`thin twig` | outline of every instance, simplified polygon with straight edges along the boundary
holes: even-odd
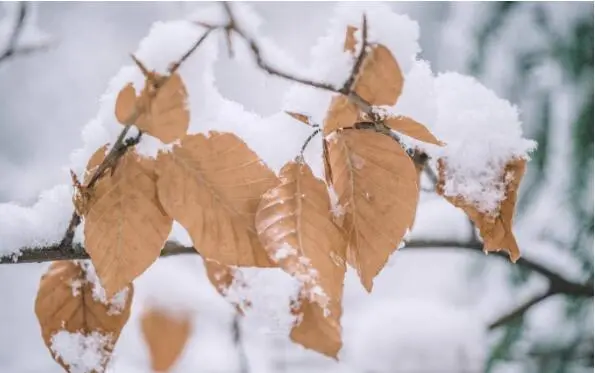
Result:
[[[9,37],[6,49],[0,53],[0,63],[1,63],[17,55],[24,55],[38,50],[43,49],[47,46],[45,45],[18,47],[18,41],[25,26],[25,22],[28,11],[28,2],[23,1],[18,4],[19,7],[16,22],[16,23]]]
[[[548,298],[551,296],[555,295],[555,293],[549,290],[548,291],[538,294],[516,307],[512,310],[489,324],[488,329],[493,330],[506,324],[520,317],[526,313],[530,308]]]
[[[316,129],[316,130],[312,132],[304,142],[301,148],[300,152],[300,156],[303,157],[303,155],[307,147],[313,138],[320,133],[321,133],[321,129],[319,128]]]

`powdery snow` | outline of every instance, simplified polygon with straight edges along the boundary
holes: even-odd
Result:
[[[446,165],[446,177],[444,191],[447,196],[462,196],[469,202],[473,203],[480,211],[491,212],[497,209],[500,201],[504,199],[505,186],[502,180],[502,173],[507,163],[515,158],[528,159],[529,152],[535,148],[536,142],[522,138],[521,125],[517,109],[507,101],[499,98],[491,91],[473,78],[456,73],[439,74],[435,81],[435,86],[437,101],[437,117],[434,132],[447,146],[435,150],[434,155],[442,157]]]
[[[77,333],[71,333],[67,331],[60,331],[53,336],[51,342],[51,350],[68,365],[70,373],[90,373],[96,371],[100,371],[106,360],[105,348],[111,343],[111,337],[94,332],[87,336]]]

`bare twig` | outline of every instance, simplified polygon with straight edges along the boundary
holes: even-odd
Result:
[[[301,148],[300,152],[300,156],[303,157],[303,153],[304,153],[307,147],[313,138],[320,133],[321,133],[321,129],[319,128],[318,128],[312,132],[304,142]]]
[[[0,63],[1,63],[17,55],[24,55],[46,47],[44,45],[34,46],[18,47],[18,41],[25,26],[25,22],[28,11],[28,2],[23,1],[18,3],[19,7],[15,25],[9,37],[6,49],[0,53]]]
[[[530,308],[546,299],[555,294],[555,293],[548,289],[546,292],[540,293],[531,298],[525,302],[516,307],[512,310],[491,323],[488,327],[489,330],[492,330],[502,326],[525,314]]]

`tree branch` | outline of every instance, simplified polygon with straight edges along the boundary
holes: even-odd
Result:
[[[526,302],[522,303],[512,310],[494,321],[488,326],[488,330],[492,330],[502,326],[525,314],[530,308],[553,295],[556,294],[549,289],[546,292],[540,293],[527,300]]]
[[[18,42],[25,25],[25,21],[27,16],[28,10],[28,3],[24,1],[18,3],[19,8],[17,16],[16,23],[9,37],[7,45],[5,50],[0,53],[0,63],[1,63],[17,55],[24,55],[43,48],[46,47],[42,45],[38,46],[18,47]]]

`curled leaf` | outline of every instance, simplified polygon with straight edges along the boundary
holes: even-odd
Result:
[[[293,118],[311,127],[313,126],[313,124],[311,119],[309,116],[299,113],[286,111],[287,114],[289,115]]]
[[[444,185],[446,178],[444,168],[444,160],[440,159],[438,163],[439,177],[439,181],[437,187],[437,192],[453,205],[462,209],[476,226],[484,242],[484,251],[487,252],[499,251],[503,250],[507,251],[512,262],[516,262],[520,256],[520,251],[513,232],[512,227],[517,197],[518,189],[526,168],[526,160],[522,159],[511,160],[504,169],[502,178],[506,186],[506,191],[505,198],[500,204],[498,211],[487,213],[480,211],[471,203],[467,201],[461,196],[453,197],[444,195]]]
[[[188,314],[174,315],[167,313],[166,311],[155,308],[151,308],[144,312],[141,318],[141,328],[143,336],[149,348],[150,353],[152,370],[156,372],[167,372],[172,368],[181,355],[189,338],[192,328],[190,316]]]
[[[116,101],[115,115],[119,122],[126,125],[136,125],[140,130],[158,138],[165,143],[170,143],[180,139],[186,134],[189,124],[190,117],[186,104],[187,92],[179,74],[174,74],[167,78],[154,73],[152,79],[147,78],[142,94],[137,97],[133,87],[130,83],[120,91]],[[159,82],[163,84],[157,87],[154,82]]]
[[[416,210],[419,196],[416,171],[413,162],[400,145],[388,136],[367,130],[345,130],[337,133],[329,142],[329,152],[332,171],[333,187],[338,196],[339,204],[344,211],[343,226],[349,240],[348,262],[356,269],[365,288],[371,292],[374,278],[385,265],[391,253],[398,248],[406,232],[412,225]]]
[[[130,316],[130,309],[133,296],[133,289],[132,284],[109,300],[101,298],[95,284],[88,280],[88,275],[84,266],[74,261],[60,261],[52,263],[47,272],[42,276],[35,303],[35,313],[39,322],[43,339],[54,359],[68,371],[76,371],[81,356],[72,356],[71,351],[64,351],[60,342],[67,342],[71,340],[88,341],[93,343],[80,343],[78,348],[84,349],[80,354],[90,354],[96,358],[96,373],[103,372],[108,363],[121,331]]]
[[[371,105],[378,106],[386,105],[393,106],[396,102],[402,91],[404,80],[401,70],[396,60],[388,48],[380,44],[375,44],[367,54],[364,60],[354,83],[354,91],[364,100]]]
[[[384,124],[393,130],[418,140],[436,145],[443,146],[444,144],[440,141],[422,124],[406,116],[390,116],[384,119]]]
[[[269,267],[273,265],[258,239],[254,223],[254,218],[261,195],[277,183],[277,177],[240,138],[230,133],[210,132],[208,137],[201,134],[187,136],[169,152],[162,152],[158,154],[157,165],[159,198],[166,212],[175,219],[187,230],[193,241],[195,247],[204,258],[214,260],[224,265]]]
[[[119,161],[119,165],[113,174],[105,174],[95,185],[90,196],[88,212],[84,216],[85,247],[97,271],[98,276],[108,295],[112,295],[129,284],[149,267],[158,257],[171,229],[172,219],[164,213],[157,197],[156,178],[153,161],[143,159],[130,149]]]

